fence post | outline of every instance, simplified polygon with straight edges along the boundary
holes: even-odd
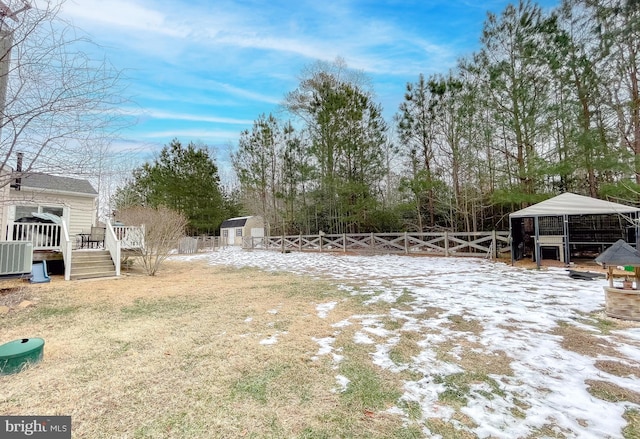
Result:
[[[347,249],[347,242],[346,233],[343,233],[343,252],[346,253]]]
[[[320,232],[318,236],[319,236],[320,246],[320,252],[324,251],[323,250],[323,234]]]
[[[374,234],[372,231],[370,235],[371,246],[371,250],[374,251],[375,251],[375,241]]]
[[[408,254],[408,234],[405,230],[404,235],[404,240],[405,254]]]
[[[282,234],[281,237],[281,252],[284,253],[284,234]]]
[[[445,231],[444,234],[444,240],[445,256],[448,257],[449,255],[449,246],[448,235],[448,231]]]
[[[492,232],[492,257],[495,261],[496,260],[498,256],[497,245],[497,233],[495,229]]]
[[[299,240],[298,243],[299,251],[301,252],[303,247],[302,244],[302,234],[300,232],[299,236]]]

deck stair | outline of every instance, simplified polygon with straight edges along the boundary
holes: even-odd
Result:
[[[115,266],[108,251],[104,250],[74,250],[72,253],[71,276],[71,280],[76,280],[93,278],[116,277],[116,271]]]

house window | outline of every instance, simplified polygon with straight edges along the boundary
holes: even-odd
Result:
[[[40,212],[43,213],[47,213],[55,215],[59,217],[63,217],[63,208],[59,207],[49,206],[40,206]]]
[[[32,217],[34,213],[46,213],[55,215],[62,218],[64,212],[62,207],[50,206],[23,205],[16,205],[15,208],[15,215],[14,220],[18,220],[22,218],[28,217]]]
[[[241,228],[237,228],[236,231],[236,236],[241,237],[242,237],[242,230]]]
[[[223,235],[223,237],[228,237],[228,229],[227,231],[226,229],[222,231]]]
[[[33,212],[38,212],[38,207],[36,206],[16,206],[15,209],[15,220],[17,220],[26,217],[31,217]]]

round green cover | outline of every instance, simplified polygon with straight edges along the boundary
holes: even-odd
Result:
[[[29,363],[33,364],[38,362],[42,359],[44,342],[43,338],[32,338],[28,339],[24,338],[0,345],[0,375],[5,375],[20,372],[25,364]]]

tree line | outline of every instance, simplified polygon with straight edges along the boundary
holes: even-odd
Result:
[[[155,164],[148,164],[137,170],[129,187],[140,202],[167,206],[185,212],[194,231],[218,227],[223,218],[242,213],[263,216],[271,234],[346,233],[451,230],[460,231],[505,230],[508,213],[565,191],[630,203],[640,202],[640,2],[632,0],[565,0],[554,10],[546,12],[534,1],[522,0],[497,14],[489,13],[483,27],[479,50],[461,59],[449,72],[426,77],[420,74],[405,87],[403,99],[391,121],[386,121],[366,74],[349,69],[341,59],[333,63],[318,62],[306,68],[296,89],[286,94],[283,104],[289,118],[283,121],[272,114],[259,115],[250,129],[243,130],[231,161],[240,185],[236,192],[221,191],[215,161],[202,149],[190,144],[187,150],[193,172],[211,180],[206,184],[187,179],[179,158],[183,147],[177,140],[163,150]],[[127,193],[126,188],[117,193],[121,200]]]
[[[480,50],[461,59],[455,68],[445,74],[422,76],[407,84],[403,99],[392,122],[386,121],[365,76],[347,69],[343,62],[315,64],[305,71],[297,89],[287,94],[283,104],[291,118],[283,122],[271,115],[260,115],[249,130],[243,131],[232,162],[238,176],[244,208],[266,218],[272,233],[423,231],[442,229],[469,231],[507,228],[507,213],[565,191],[634,203],[640,188],[640,109],[639,78],[640,2],[628,0],[566,0],[556,9],[547,13],[534,2],[524,0],[508,6],[499,14],[488,14],[482,33]]]

